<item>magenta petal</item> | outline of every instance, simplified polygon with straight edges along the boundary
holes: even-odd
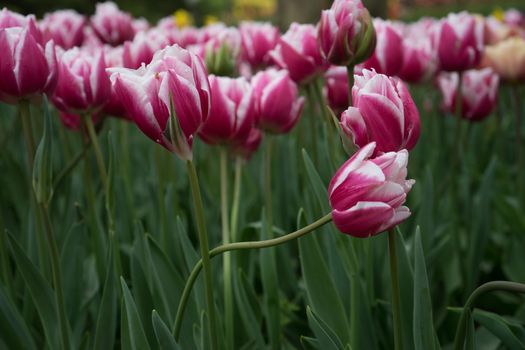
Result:
[[[332,212],[334,224],[342,232],[349,235],[360,238],[365,238],[380,233],[385,222],[390,222],[395,214],[394,209],[385,203],[377,202],[360,202],[349,209],[342,211],[334,209]]]
[[[30,34],[29,29],[25,29],[22,33],[14,52],[15,60],[15,65],[14,72],[18,82],[19,96],[26,96],[43,91],[47,81],[49,73],[49,68],[42,47],[40,47],[34,37]]]

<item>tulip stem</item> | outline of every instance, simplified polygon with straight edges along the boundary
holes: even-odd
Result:
[[[231,253],[225,253],[223,257],[224,302],[225,318],[225,336],[226,348],[234,348],[234,333],[233,308],[232,275],[231,267],[232,265]],[[226,244],[230,243],[230,236],[228,210],[228,156],[226,147],[222,147],[220,150],[220,172],[221,194],[221,210],[222,232],[222,243]]]
[[[108,177],[103,156],[101,150],[97,137],[94,126],[91,116],[85,116],[84,119],[87,130],[94,150],[98,168],[104,188],[105,193],[107,196],[108,187],[109,189]]]
[[[515,114],[515,142],[517,161],[516,160],[517,166],[517,184],[518,194],[521,196],[523,193],[523,167],[522,152],[521,129],[521,109],[519,91],[519,85],[514,85],[511,90],[514,102]]]
[[[209,257],[212,258],[223,253],[236,250],[255,249],[262,249],[272,247],[283,244],[301,237],[332,221],[332,214],[329,213],[316,221],[296,231],[276,238],[258,241],[235,242],[217,247],[209,251]],[[182,323],[182,319],[185,311],[186,305],[194,284],[203,266],[203,261],[201,258],[194,266],[186,282],[179,304],[174,325],[173,333],[177,341],[178,340]]]
[[[213,293],[213,291],[211,268],[208,239],[204,217],[204,213],[202,201],[198,179],[195,167],[192,161],[188,160],[186,163],[187,167],[195,211],[197,228],[198,231],[202,265],[204,269],[205,284],[209,329],[211,340],[211,348],[216,350],[218,344],[216,327],[215,308]]]
[[[398,276],[397,258],[396,249],[396,234],[394,229],[390,229],[388,232],[389,248],[390,263],[391,277],[392,299],[392,311],[393,315],[394,335],[395,350],[403,350],[402,341],[401,322],[400,299]]]
[[[242,157],[238,156],[235,161],[235,174],[234,179],[233,200],[231,212],[231,239],[233,242],[237,241],[237,234],[238,216],[240,200],[242,177],[243,161]]]
[[[58,188],[59,188],[62,183],[62,182],[71,172],[85,156],[87,148],[85,147],[89,146],[90,142],[88,142],[88,144],[79,151],[69,162],[61,171],[57,176],[54,182],[52,187],[55,192]]]
[[[470,311],[473,307],[474,303],[479,296],[485,293],[495,291],[505,291],[515,293],[521,293],[525,294],[525,284],[507,281],[491,281],[479,286],[468,298],[462,311],[457,327],[454,343],[454,350],[462,350],[464,347],[465,336],[467,323],[467,311]]]
[[[348,87],[348,105],[351,106],[352,106],[352,90],[354,83],[354,65],[348,65],[347,67]]]

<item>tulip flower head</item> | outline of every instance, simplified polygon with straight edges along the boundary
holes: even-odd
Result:
[[[414,180],[407,180],[408,151],[388,152],[374,158],[376,143],[373,142],[364,146],[347,161],[341,167],[336,173],[330,183],[328,190],[334,225],[343,233],[360,238],[372,236],[395,227],[411,215],[409,208],[403,205],[410,190],[415,182]]]
[[[420,133],[420,122],[418,110],[405,84],[399,79],[376,73],[365,69],[362,76],[355,75],[355,84],[352,90],[353,107],[349,107],[341,116],[341,126],[343,131],[357,147],[363,147],[373,141],[376,143],[374,148],[377,153],[395,152],[404,149],[411,150],[417,143]]]
[[[241,41],[240,33],[238,29],[233,27],[223,29],[217,34],[204,43],[202,47],[204,51],[204,58],[207,69],[211,74],[226,76],[233,75],[236,69],[237,63],[239,56]]]
[[[478,70],[470,70],[463,73],[462,86],[462,109],[462,117],[472,121],[480,121],[487,117],[495,108],[497,101],[499,82],[499,77],[489,68]],[[456,109],[457,88],[459,78],[457,73],[442,73],[438,78],[437,82],[443,96],[443,109],[450,113],[454,113]]]
[[[325,86],[325,95],[331,109],[338,115],[348,107],[350,103],[349,98],[349,89],[347,67],[333,66],[327,70],[324,76]]]
[[[291,79],[288,71],[284,70],[267,69],[256,74],[252,80],[252,84],[257,102],[257,117],[256,124],[258,128],[271,133],[286,133],[296,124],[301,114],[304,104],[304,97],[298,97],[298,87]]]
[[[292,79],[298,83],[308,83],[328,68],[327,63],[322,57],[317,44],[317,32],[315,26],[308,24],[304,24],[292,23],[288,30],[279,40],[275,49],[270,52],[270,55],[276,64],[281,68],[288,70]]]
[[[368,69],[374,69],[379,73],[391,76],[396,75],[399,71],[403,62],[403,40],[401,30],[389,21],[385,21],[380,19],[373,19],[374,27],[376,35],[376,46],[372,55],[368,60],[364,62],[364,67]]]
[[[146,32],[140,32],[134,37],[132,41],[126,41],[123,46],[122,59],[124,67],[134,69],[138,68],[143,64],[149,64],[155,52],[161,48],[167,45],[167,42],[160,32],[153,30]]]
[[[518,37],[513,37],[500,42],[493,46],[487,46],[485,50],[484,58],[481,65],[490,67],[500,76],[503,81],[511,83],[521,82],[525,81],[525,39]]]
[[[213,97],[210,108],[210,114],[199,133],[199,136],[206,142],[212,144],[240,144],[244,143],[253,127],[255,121],[256,103],[250,83],[244,78],[240,78],[218,77],[210,74],[209,79],[211,89],[211,93]]]
[[[255,69],[268,64],[270,60],[269,52],[275,48],[279,39],[280,35],[278,28],[269,23],[247,22],[241,22],[239,29],[240,29],[241,41],[241,56],[243,60],[247,62]]]
[[[0,57],[0,100],[9,103],[16,103],[22,99],[31,99],[52,91],[56,82],[57,74],[57,61],[54,43],[50,41],[44,44],[41,33],[38,28],[34,16],[28,16],[23,26],[10,26],[23,22],[18,16],[12,16],[3,9],[3,25],[8,27],[0,27],[0,49],[2,53]]]
[[[355,65],[364,61],[373,53],[376,43],[376,38],[371,16],[360,0],[335,0],[330,9],[322,11],[320,23],[318,29],[318,38],[321,51],[329,62],[335,65]]]
[[[64,49],[69,49],[76,46],[80,46],[84,39],[84,27],[86,23],[86,18],[82,15],[72,10],[61,10],[46,14],[40,25],[45,38],[48,40],[53,40],[56,45]]]
[[[433,47],[430,38],[425,36],[417,38],[415,34],[403,41],[403,52],[404,50],[402,65],[397,75],[406,82],[414,83],[425,82],[431,80],[438,70],[438,61],[436,52]]]
[[[133,39],[135,32],[133,24],[133,19],[130,14],[121,11],[114,2],[105,2],[97,4],[95,13],[91,18],[90,23],[95,32],[102,41],[108,44],[115,46],[123,43],[124,41]]]

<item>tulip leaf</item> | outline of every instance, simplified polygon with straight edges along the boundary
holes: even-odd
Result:
[[[468,350],[476,350],[476,344],[475,329],[474,320],[472,316],[472,311],[471,313],[470,309],[466,311],[467,313],[466,321],[467,325],[465,337],[465,349]]]
[[[306,310],[308,322],[318,341],[320,346],[323,350],[327,350],[331,349],[336,350],[341,349],[344,347],[341,341],[331,328],[317,315],[313,312],[309,306],[307,306]]]
[[[31,333],[18,310],[12,303],[4,292],[4,288],[0,284],[0,328],[2,331],[2,343],[9,349],[21,349],[28,350],[37,349]]]
[[[123,293],[124,302],[124,306],[126,311],[127,325],[126,324],[128,335],[129,333],[130,345],[132,350],[145,350],[150,349],[138,311],[132,296],[123,278],[121,276],[121,285]]]
[[[309,337],[303,336],[300,337],[301,344],[305,350],[318,350],[319,348],[319,342],[317,339]]]
[[[53,194],[53,182],[52,178],[53,172],[52,162],[53,148],[53,144],[51,117],[49,109],[49,104],[46,96],[44,96],[43,108],[44,112],[44,125],[42,137],[35,154],[34,163],[33,178],[32,180],[35,196],[38,202],[47,205],[51,199]]]
[[[316,197],[318,200],[322,210],[324,213],[328,213],[330,210],[328,203],[328,194],[326,186],[321,179],[311,160],[306,151],[303,148],[303,158],[305,166],[308,176]]]
[[[476,309],[473,313],[474,320],[484,326],[488,330],[502,341],[508,348],[512,350],[525,349],[525,344],[514,334],[509,326],[509,323],[505,319],[498,315],[493,313],[480,310]]]
[[[167,326],[156,311],[157,310],[152,310],[152,321],[153,327],[158,343],[160,350],[178,350],[181,348],[177,344],[174,337]]]

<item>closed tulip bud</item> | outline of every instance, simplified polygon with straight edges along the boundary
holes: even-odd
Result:
[[[108,44],[115,46],[121,44],[127,40],[132,40],[135,34],[133,23],[133,19],[131,15],[120,10],[114,2],[106,2],[97,4],[95,13],[91,18],[91,25],[95,32],[102,41]]]
[[[80,46],[84,39],[84,27],[86,23],[86,18],[82,15],[72,10],[62,10],[47,14],[46,14],[40,25],[46,39],[49,40],[53,40],[55,44],[65,49],[69,49],[76,46]]]
[[[481,65],[490,67],[500,76],[503,81],[511,83],[521,82],[525,81],[525,39],[518,37],[512,37],[501,42],[493,46],[487,46],[485,50],[484,57]]]
[[[329,62],[335,65],[355,65],[362,62],[373,54],[376,43],[376,38],[371,16],[360,0],[335,0],[330,9],[322,11],[318,32],[319,45],[323,54]]]
[[[308,24],[304,24],[292,23],[288,30],[279,40],[275,49],[270,52],[270,55],[278,66],[289,71],[292,79],[298,83],[308,83],[328,68],[326,61],[322,57],[317,44],[317,32],[315,26]]]
[[[463,118],[474,121],[480,121],[487,117],[495,108],[497,101],[499,82],[499,77],[489,68],[478,70],[471,70],[464,72],[462,82],[462,94],[461,109]],[[457,73],[441,73],[437,81],[443,96],[443,108],[448,112],[455,113],[456,107],[457,89],[459,77]]]
[[[258,73],[253,77],[252,84],[257,102],[257,118],[256,123],[258,128],[271,133],[287,133],[297,122],[301,114],[304,104],[304,97],[298,97],[298,87],[290,77],[288,71],[284,70],[267,69]]]
[[[111,70],[116,92],[124,104],[128,115],[147,136],[170,151],[175,153],[185,160],[192,159],[191,147],[193,138],[208,117],[210,102],[210,88],[205,67],[201,59],[194,54],[174,44],[157,52],[148,66],[143,66],[137,70],[121,69],[115,68]]]
[[[403,61],[403,40],[401,32],[393,23],[379,19],[373,20],[377,41],[376,47],[372,55],[368,60],[364,62],[364,67],[368,69],[374,69],[379,73],[391,76],[393,76],[397,74],[401,68]]]
[[[241,55],[243,60],[251,65],[251,67],[255,69],[259,67],[267,65],[270,61],[269,52],[275,48],[279,39],[280,35],[278,28],[269,23],[247,22],[241,22],[240,26],[241,42]]]
[[[199,133],[199,136],[206,142],[210,144],[240,144],[244,142],[253,126],[255,121],[256,103],[251,86],[245,78],[240,78],[218,77],[210,74],[209,79],[212,98],[210,109],[210,114]]]
[[[419,112],[407,88],[401,80],[367,70],[363,70],[363,76],[355,76],[355,84],[352,90],[353,106],[347,109],[341,116],[341,126],[344,133],[359,147],[363,147],[372,141],[376,143],[375,152],[382,153],[396,151],[403,149],[411,150],[419,140],[420,128]]]
[[[330,108],[338,115],[348,107],[350,103],[349,98],[349,91],[347,69],[345,67],[332,66],[325,74],[325,94]]]
[[[260,130],[256,128],[252,128],[244,141],[238,144],[232,146],[232,151],[239,156],[245,159],[245,160],[249,160],[253,154],[257,151],[261,143],[263,134]]]
[[[86,51],[74,48],[63,53],[59,60],[59,77],[56,88],[52,96],[53,103],[62,111],[72,114],[78,114],[93,113],[99,111],[105,104],[110,97],[111,87],[109,79],[105,70],[106,66],[103,51],[101,50],[95,54],[91,54]]]
[[[4,7],[0,12],[0,29],[14,27],[23,27],[27,25],[27,22],[29,17],[24,16],[15,12],[10,11],[6,8]]]
[[[415,181],[407,179],[408,150],[384,153],[374,158],[376,144],[373,142],[366,145],[344,163],[331,180],[328,190],[330,204],[332,208],[333,221],[336,227],[343,233],[360,238],[364,238],[375,235],[395,227],[411,215],[409,208],[403,205],[409,192]]]
[[[415,35],[403,41],[403,61],[400,70],[397,74],[402,80],[412,83],[426,82],[432,80],[438,69],[438,61],[436,53],[432,45],[430,38],[426,37],[415,37]]]
[[[0,100],[10,103],[16,103],[22,99],[30,99],[49,92],[53,89],[56,82],[57,74],[57,61],[54,44],[51,40],[44,45],[41,32],[38,29],[34,17],[29,16],[23,27],[9,27],[0,29],[0,71]]]
[[[464,11],[458,14],[449,14],[447,18],[442,20],[437,36],[437,50],[440,63],[440,68],[445,71],[462,71],[476,67],[479,64],[483,50],[483,25],[482,21]]]

